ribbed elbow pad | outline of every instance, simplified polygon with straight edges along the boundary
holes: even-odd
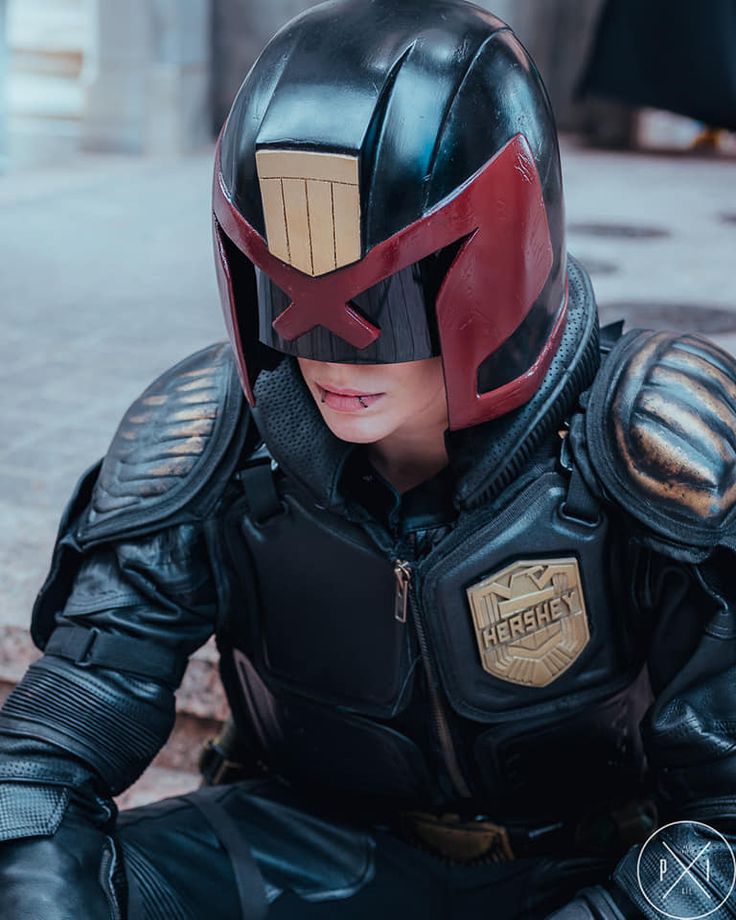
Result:
[[[43,739],[92,767],[115,795],[133,783],[148,765],[166,740],[173,726],[175,716],[174,697],[170,689],[160,683],[133,678],[105,669],[83,668],[62,659],[46,656],[33,664],[0,711],[0,733]]]

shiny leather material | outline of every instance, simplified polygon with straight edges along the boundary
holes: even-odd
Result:
[[[0,779],[7,800],[16,797],[17,807],[6,810],[5,835],[13,836],[29,823],[23,806],[25,783],[82,789],[92,781],[107,784],[107,792],[118,792],[135,780],[167,738],[175,716],[172,682],[139,678],[82,660],[77,663],[49,654],[34,664],[0,711]],[[78,520],[90,495],[95,469],[85,477],[64,516],[50,575],[36,604],[35,637],[44,643],[56,622],[103,633],[154,646],[170,660],[178,660],[181,674],[187,657],[211,635],[217,614],[217,590],[213,583],[205,533],[206,521],[160,529],[146,536],[111,543],[84,551],[75,537]],[[35,800],[36,821],[51,828],[56,816],[56,797],[43,794]]]
[[[22,920],[125,920],[126,891],[119,846],[109,829],[111,810],[103,811],[77,799],[67,810],[63,820],[52,836],[37,836],[0,844],[0,888],[3,917]]]
[[[577,452],[586,452],[604,491],[660,538],[683,546],[709,549],[721,542],[731,544],[736,537],[736,514],[734,503],[736,492],[736,452],[734,395],[736,391],[736,362],[732,356],[700,336],[636,330],[619,340],[590,391],[585,419],[584,444],[578,443]]]
[[[174,521],[176,513],[186,506],[190,516],[197,510],[204,511],[216,498],[218,491],[214,483],[218,476],[226,479],[232,472],[232,455],[237,456],[247,430],[242,413],[242,397],[228,344],[218,343],[192,355],[169,370],[151,384],[129,408],[119,426],[102,465],[90,502],[77,528],[77,540],[83,545],[100,541],[112,534],[117,540],[126,532],[136,533]]]
[[[592,820],[600,808],[600,789],[619,790],[619,796],[635,795],[642,783],[644,758],[639,726],[650,701],[646,675],[642,674],[637,680],[627,683],[617,692],[606,692],[569,712],[555,712],[551,703],[547,713],[529,723],[510,720],[504,724],[490,726],[476,738],[474,749],[476,762],[490,766],[483,775],[483,784],[487,795],[493,796],[500,784],[504,789],[507,801],[511,800],[516,813],[536,822],[544,815],[555,818],[560,814],[577,814],[590,808]],[[584,743],[585,756],[579,756]]]
[[[581,738],[607,772],[610,794],[632,792],[641,781],[644,760],[636,729],[648,702],[647,686],[637,679],[645,659],[632,640],[638,629],[635,609],[628,609],[627,585],[617,585],[606,573],[610,559],[625,558],[625,547],[610,533],[604,514],[595,528],[560,515],[565,496],[565,479],[551,472],[533,481],[489,521],[484,508],[460,518],[451,534],[414,565],[413,589],[452,718],[479,808],[504,808],[504,814],[539,816],[543,809],[578,808],[595,804],[597,792],[588,786],[591,761],[579,761]],[[417,803],[437,793],[426,780],[439,763],[431,750],[418,751],[416,741],[432,728],[408,721],[417,692],[419,646],[411,623],[400,623],[393,615],[396,584],[391,560],[381,555],[356,525],[347,525],[309,506],[284,483],[286,511],[258,528],[239,515],[240,531],[231,536],[231,557],[252,560],[259,625],[246,605],[236,614],[241,624],[234,660],[224,668],[231,696],[243,691],[261,733],[259,754],[292,780],[354,798],[380,794]],[[491,677],[482,669],[464,589],[511,558],[548,558],[574,554],[580,560],[592,639],[577,663],[546,688],[517,686]],[[553,804],[535,781],[540,748],[545,750],[545,774],[556,788]],[[285,558],[291,578],[283,578]]]
[[[337,533],[331,518],[301,504],[294,495],[287,496],[285,513],[258,528],[243,516],[243,536],[255,571],[261,622],[257,660],[270,685],[290,689],[312,700],[343,706],[366,715],[389,717],[401,705],[414,657],[405,627],[393,617],[396,582],[392,561],[377,554],[371,541],[356,527],[341,528]],[[289,578],[284,578],[284,559],[289,559]],[[326,645],[333,650],[327,662],[323,653]],[[356,593],[355,586],[359,584],[371,587]]]
[[[62,768],[63,758],[95,768],[115,794],[135,780],[166,739],[174,721],[174,687],[170,682],[140,678],[82,661],[77,664],[50,654],[35,664],[15,689],[0,714],[0,779],[31,778],[39,782],[62,782],[82,783],[87,773]],[[56,608],[58,622],[124,636],[159,646],[169,659],[180,661],[179,674],[188,656],[211,635],[217,615],[217,589],[213,583],[204,523],[161,529],[151,535],[103,546],[84,553],[70,536],[62,536],[62,544],[75,548],[52,573],[39,600],[37,609]],[[40,758],[37,745],[44,740],[54,756]],[[23,763],[35,766],[31,774],[18,774]]]
[[[189,655],[210,636],[218,613],[217,587],[213,584],[207,533],[209,517],[227,482],[248,432],[248,424],[237,424],[244,403],[226,344],[203,350],[165,374],[128,411],[103,468],[95,467],[83,477],[62,519],[51,570],[34,608],[33,638],[43,648],[57,624],[63,625],[45,657],[35,664],[12,693],[0,715],[0,779],[80,786],[87,782],[93,768],[114,794],[136,779],[167,738],[175,717],[173,695]],[[188,474],[175,483],[164,477],[147,499],[146,470],[154,470],[170,446],[160,431],[176,436],[176,425],[190,426],[184,446]],[[82,637],[86,631],[90,641],[76,642],[83,652],[71,656],[62,636]],[[125,433],[132,424],[139,433],[133,450]],[[104,635],[100,655],[95,655],[95,638]],[[120,658],[120,672],[112,667],[115,648]],[[131,653],[140,660],[130,669]]]
[[[221,875],[221,854],[210,843],[213,834],[228,855],[236,883],[238,904],[232,903],[223,892],[223,900],[216,905],[224,917],[255,917],[252,874],[242,872],[250,860],[259,868],[264,899],[271,903],[287,891],[311,903],[348,898],[371,882],[374,874],[374,840],[366,830],[351,827],[338,820],[329,820],[308,810],[294,793],[272,780],[254,780],[221,787],[210,787],[124,813],[118,825],[126,860],[133,917],[165,918],[164,905],[169,905],[177,919],[190,916],[178,899],[186,899],[193,867],[197,873]],[[197,848],[196,866],[187,865],[192,847]]]
[[[248,842],[253,855],[267,880],[278,889],[294,891],[307,900],[314,902],[346,897],[370,881],[373,873],[374,841],[368,832],[334,821],[328,821],[308,813],[293,793],[273,783],[256,782],[229,789],[202,791],[200,795],[216,795],[231,818],[248,829]]]
[[[624,588],[606,573],[606,561],[622,552],[602,510],[595,527],[563,515],[567,481],[553,471],[536,479],[507,506],[500,508],[490,521],[482,509],[462,519],[450,537],[416,567],[417,595],[425,614],[431,646],[438,651],[445,688],[453,708],[463,716],[481,721],[513,722],[527,714],[548,718],[558,711],[560,697],[566,697],[565,713],[569,715],[579,706],[586,706],[616,681],[632,681],[641,668],[642,659],[627,655],[624,636],[630,631],[632,611],[623,612],[612,631],[613,610],[620,610]],[[591,639],[577,660],[546,687],[523,686],[490,676],[483,670],[464,588],[503,568],[508,559],[553,559],[572,555],[578,560]]]
[[[596,886],[582,890],[574,900],[558,911],[549,916],[547,920],[639,920],[641,915],[631,904],[625,905],[615,900],[611,893],[601,886]]]
[[[85,669],[53,656],[45,656],[31,666],[17,686],[12,690],[0,713],[0,734],[20,736],[26,734],[44,739],[93,767],[113,794],[118,794],[140,775],[168,736],[174,721],[173,695],[170,689],[151,681],[138,680],[107,669]]]

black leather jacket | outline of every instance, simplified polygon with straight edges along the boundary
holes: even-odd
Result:
[[[187,359],[150,386],[126,414],[104,463],[85,475],[63,519],[51,571],[34,610],[34,638],[46,652],[12,693],[0,715],[0,840],[52,835],[80,804],[114,856],[110,797],[134,782],[163,744],[174,721],[174,695],[188,656],[215,631],[231,710],[253,759],[339,812],[389,822],[398,812],[415,808],[486,815],[512,829],[521,846],[550,830],[550,847],[581,845],[581,828],[609,827],[611,814],[645,797],[656,802],[660,822],[688,817],[706,821],[734,836],[736,659],[732,584],[732,431],[736,370],[731,360],[699,339],[637,333],[616,344],[601,373],[594,305],[586,277],[572,265],[570,318],[559,354],[536,398],[508,417],[450,436],[450,470],[401,498],[365,466],[359,450],[331,437],[289,359],[259,377],[254,420],[245,408],[227,345],[214,346]],[[636,892],[633,848],[620,863],[615,879],[646,915],[647,907]],[[683,417],[701,419],[687,450]],[[607,844],[623,854],[629,841],[616,832]],[[582,837],[593,850],[601,841],[595,832]]]

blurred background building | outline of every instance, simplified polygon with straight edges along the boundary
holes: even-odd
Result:
[[[0,0],[0,14],[5,20],[5,43],[0,59],[6,72],[3,147],[12,164],[55,162],[81,149],[139,153],[181,153],[201,148],[218,129],[244,74],[274,30],[312,3],[301,0],[125,0]],[[508,21],[527,45],[545,78],[561,127],[579,131],[591,122],[590,104],[572,100],[586,59],[604,0],[499,0],[483,4]],[[608,133],[618,135],[627,127],[628,113],[608,107],[606,122]]]
[[[104,453],[125,408],[155,376],[192,351],[224,336],[211,258],[210,201],[212,143],[244,74],[274,30],[310,4],[302,0],[0,0],[0,378],[3,436],[0,440],[0,698],[19,678],[35,653],[28,635],[29,612],[46,571],[59,515],[79,473]],[[613,5],[625,15],[661,3],[674,15],[679,0],[483,0],[482,4],[510,23],[531,52],[547,84],[562,135],[570,249],[591,272],[604,321],[624,318],[631,324],[702,331],[736,352],[736,283],[732,266],[736,242],[736,157],[731,134],[703,140],[703,124],[671,113],[578,96],[577,90],[596,46],[603,17]],[[178,730],[134,796],[141,800],[193,786],[195,753],[225,711],[210,647],[195,657],[180,693]],[[731,16],[736,57],[736,0],[711,0],[697,12],[699,22],[718,6]],[[621,67],[628,68],[629,36],[624,27]],[[727,99],[727,79],[722,79],[720,100]]]
[[[146,154],[181,153],[199,149],[217,132],[240,82],[265,42],[285,21],[312,4],[309,0],[99,0],[0,0],[0,88],[0,156],[12,165],[56,163],[80,150]],[[638,112],[619,103],[576,99],[576,92],[589,60],[606,0],[479,0],[481,4],[510,23],[535,58],[549,90],[560,127],[607,146],[623,146],[633,140],[650,147],[687,147],[700,129],[695,123],[669,113]],[[713,3],[733,4],[732,0],[709,0]]]

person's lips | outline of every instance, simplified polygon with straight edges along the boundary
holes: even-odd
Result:
[[[320,397],[320,401],[332,409],[339,412],[357,412],[364,411],[386,394],[380,393],[370,393],[350,388],[342,388],[316,383]]]

